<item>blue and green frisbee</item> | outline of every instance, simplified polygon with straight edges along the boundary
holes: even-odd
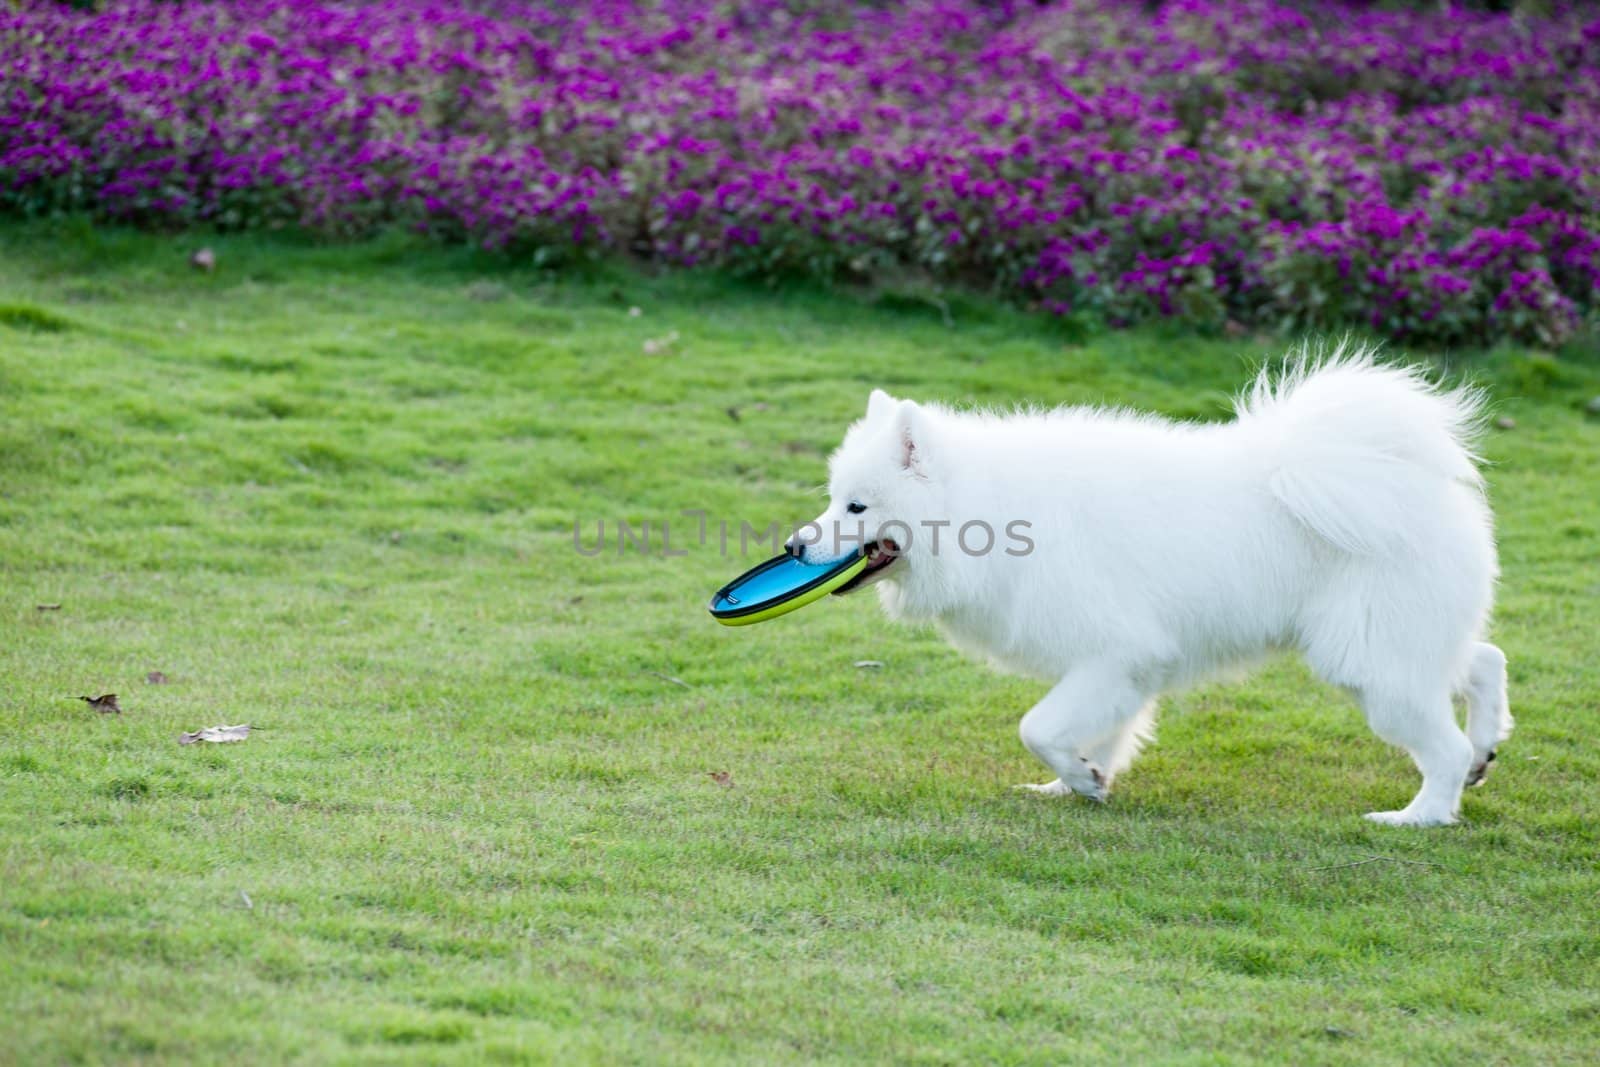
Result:
[[[708,607],[713,618],[724,625],[739,626],[765,621],[794,611],[830,593],[841,591],[868,569],[870,561],[866,552],[858,551],[841,559],[820,564],[809,563],[788,553],[765,561],[731,581],[714,594]]]

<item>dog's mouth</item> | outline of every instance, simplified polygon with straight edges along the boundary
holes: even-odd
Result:
[[[852,579],[834,591],[834,595],[842,595],[862,587],[879,579],[901,559],[901,549],[894,540],[886,538],[879,541],[874,541],[867,544],[864,551],[868,561],[867,566]]]

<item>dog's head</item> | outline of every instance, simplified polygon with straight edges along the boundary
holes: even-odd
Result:
[[[870,558],[867,569],[845,588],[852,590],[879,580],[901,578],[930,560],[927,521],[938,517],[943,493],[936,476],[938,459],[938,413],[907,400],[897,400],[881,390],[871,392],[865,416],[852,425],[830,459],[829,506],[819,517],[800,529],[790,543],[790,550],[808,561],[833,562],[860,549]]]

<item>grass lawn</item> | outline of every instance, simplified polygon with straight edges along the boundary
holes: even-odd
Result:
[[[1057,325],[978,302],[771,293],[714,279],[604,271],[556,278],[395,238],[343,249],[253,238],[217,240],[215,274],[186,265],[196,240],[78,229],[63,233],[0,228],[0,1061],[839,1062],[1590,1063],[1600,1042],[1600,663],[1600,421],[1581,410],[1600,385],[1594,358],[1502,351],[1467,363],[1517,425],[1485,440],[1505,568],[1495,638],[1508,652],[1517,731],[1457,828],[1404,832],[1366,824],[1361,812],[1404,806],[1418,783],[1407,758],[1372,738],[1355,707],[1292,661],[1165,701],[1160,738],[1103,807],[1012,793],[1010,784],[1049,778],[1016,740],[1016,720],[1047,687],[964,661],[931,632],[887,625],[871,596],[829,601],[765,626],[728,630],[707,619],[706,596],[748,562],[695,543],[690,508],[757,526],[816,513],[826,454],[873,387],[953,402],[1109,402],[1211,419],[1273,345],[1146,332],[1076,340]],[[672,521],[674,556],[574,552],[573,521]],[[178,733],[226,722],[258,728],[244,744],[178,746]],[[75,698],[116,691],[126,713],[101,717]]]

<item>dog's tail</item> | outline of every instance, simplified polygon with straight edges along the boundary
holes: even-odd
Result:
[[[1468,386],[1446,391],[1428,382],[1415,370],[1376,363],[1370,349],[1342,344],[1326,356],[1303,347],[1277,376],[1264,371],[1237,404],[1238,419],[1258,436],[1254,443],[1267,465],[1269,490],[1302,524],[1329,543],[1352,554],[1382,554],[1402,545],[1415,524],[1405,520],[1411,510],[1434,497],[1441,483],[1454,482],[1482,491],[1474,448],[1485,400],[1481,392]]]

